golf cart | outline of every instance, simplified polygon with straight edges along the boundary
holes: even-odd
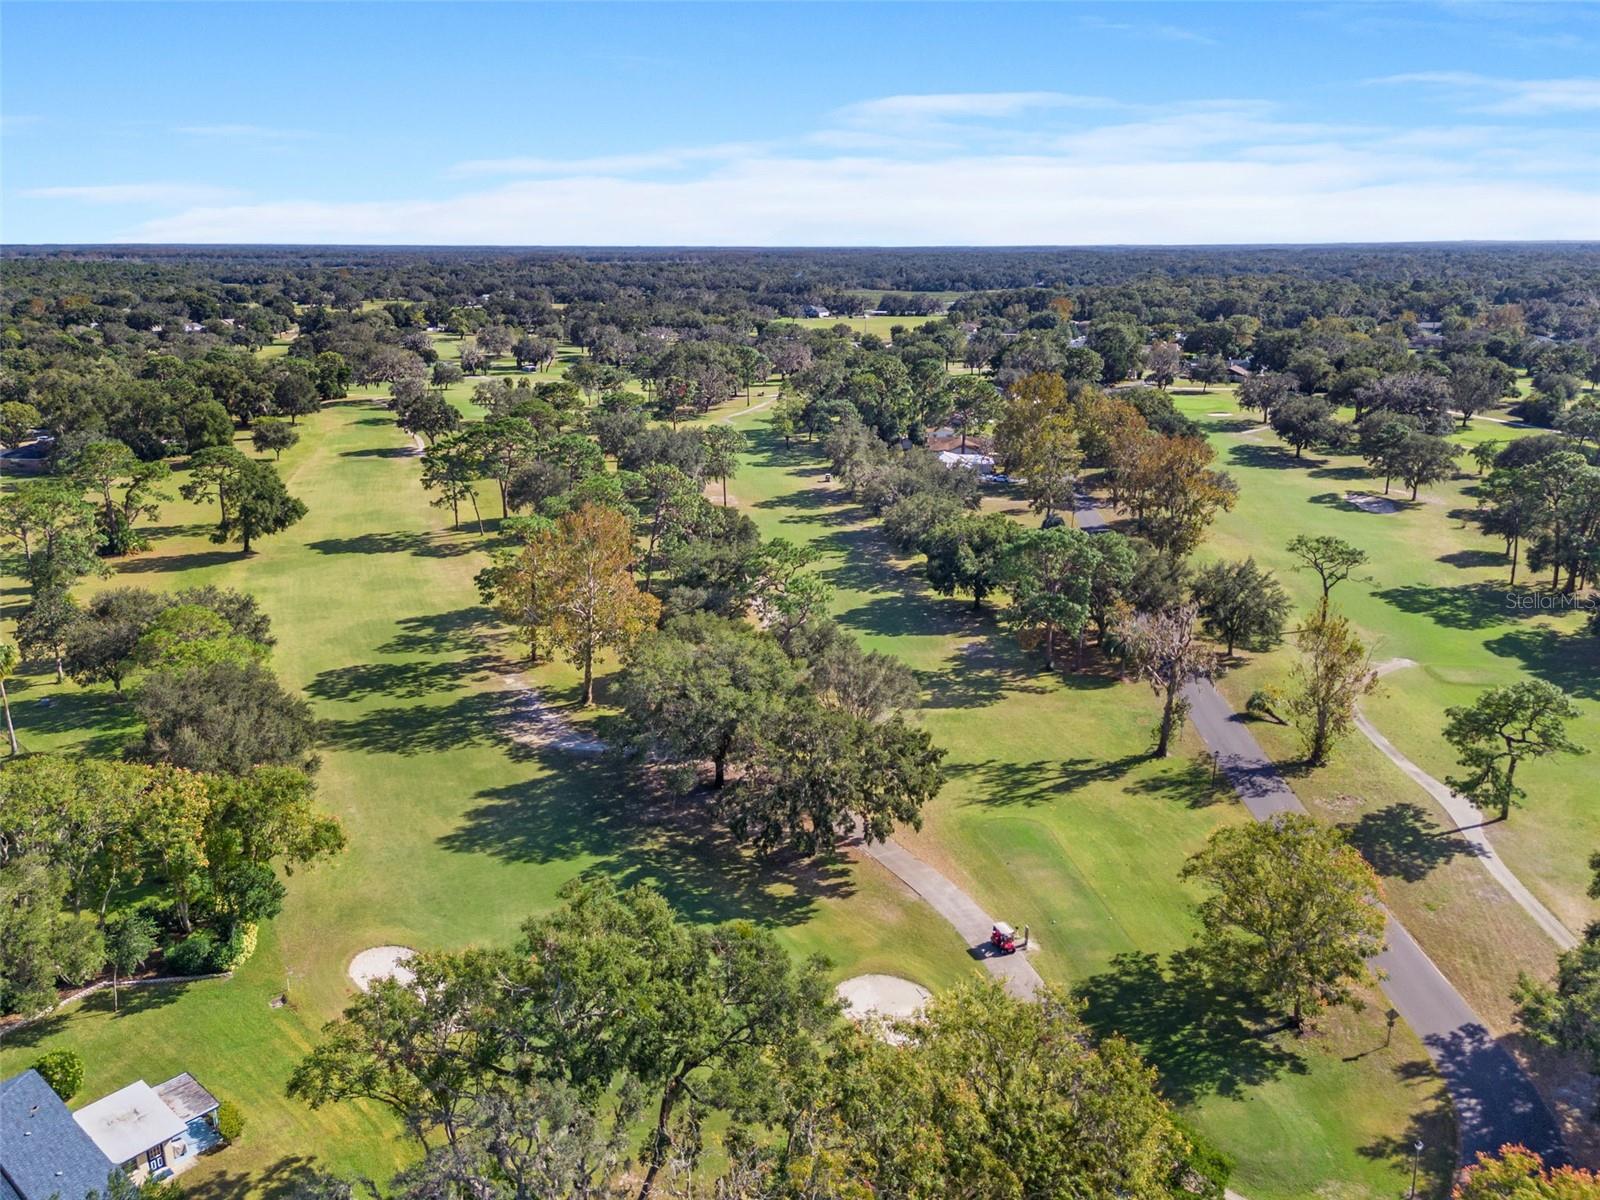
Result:
[[[1015,930],[1007,923],[998,920],[993,926],[989,941],[994,951],[1001,954],[1010,954],[1015,953],[1018,947],[1018,940]]]

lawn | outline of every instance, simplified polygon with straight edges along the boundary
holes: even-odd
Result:
[[[333,1168],[384,1178],[410,1150],[387,1117],[351,1105],[313,1113],[282,1095],[287,1076],[323,1021],[336,1014],[350,993],[345,968],[357,950],[385,942],[435,949],[506,941],[528,915],[549,910],[562,883],[584,871],[601,871],[626,882],[653,880],[698,920],[744,915],[768,924],[794,953],[825,952],[841,974],[891,970],[933,987],[949,984],[971,969],[956,935],[874,863],[764,872],[725,845],[660,826],[632,800],[633,789],[607,765],[530,752],[507,736],[501,644],[471,582],[480,559],[475,535],[444,530],[445,517],[427,504],[406,439],[371,396],[358,396],[302,422],[303,439],[280,464],[288,485],[311,509],[305,521],[248,557],[205,540],[208,513],[180,501],[165,507],[155,549],[122,565],[115,582],[170,588],[209,581],[253,591],[274,620],[276,670],[310,697],[327,730],[319,779],[320,799],[345,822],[351,848],[338,862],[295,873],[284,914],[267,928],[260,952],[233,981],[166,989],[113,1017],[98,1000],[12,1040],[0,1053],[0,1071],[11,1072],[58,1044],[79,1047],[91,1066],[84,1100],[138,1076],[154,1081],[183,1068],[243,1107],[252,1126],[245,1140],[185,1179],[213,1183],[217,1195],[262,1194],[302,1155],[315,1154]],[[15,717],[26,748],[114,752],[127,731],[126,712],[103,694],[33,675],[13,688]],[[563,704],[575,697],[572,672],[556,666],[535,672],[535,679]]]
[[[832,316],[817,318],[781,318],[773,323],[788,323],[810,328],[831,329],[839,325],[846,325],[857,335],[873,333],[887,341],[892,340],[892,330],[896,325],[914,329],[925,324],[944,320],[943,316],[863,316],[857,317]]]
[[[340,860],[294,876],[284,914],[266,929],[261,950],[234,980],[147,992],[115,1015],[98,999],[53,1018],[0,1050],[0,1072],[61,1044],[80,1048],[91,1065],[85,1100],[137,1076],[155,1080],[184,1068],[245,1109],[252,1126],[244,1141],[186,1178],[200,1196],[268,1195],[314,1155],[332,1168],[383,1178],[411,1152],[385,1114],[356,1104],[312,1112],[281,1093],[294,1062],[350,993],[345,968],[355,951],[384,942],[444,949],[510,939],[525,916],[549,909],[561,884],[585,870],[656,883],[697,920],[745,914],[770,926],[794,953],[826,952],[842,975],[881,970],[942,987],[975,968],[952,931],[870,861],[808,870],[761,869],[734,849],[656,822],[608,764],[531,752],[506,735],[506,653],[472,586],[480,542],[427,504],[405,439],[374,395],[360,395],[309,418],[281,470],[311,515],[248,558],[205,540],[208,513],[177,501],[163,511],[156,549],[122,565],[120,581],[165,588],[210,581],[252,590],[275,620],[277,670],[311,698],[328,731],[319,782],[323,802],[345,821],[351,850]],[[1190,938],[1193,893],[1175,879],[1182,860],[1221,824],[1247,819],[1236,803],[1215,794],[1192,739],[1166,764],[1147,758],[1156,706],[1148,691],[1093,672],[1064,678],[1041,671],[986,616],[928,594],[911,564],[896,561],[865,516],[831,485],[813,448],[782,445],[764,425],[770,387],[717,413],[750,433],[753,447],[729,490],[767,534],[815,544],[841,621],[868,645],[903,657],[925,683],[927,728],[948,751],[953,782],[906,841],[1009,920],[1032,927],[1044,976],[1080,988],[1096,1027],[1132,1037],[1162,1070],[1163,1085],[1240,1164],[1237,1187],[1254,1200],[1305,1196],[1328,1184],[1349,1198],[1395,1194],[1406,1183],[1409,1139],[1423,1133],[1431,1192],[1441,1192],[1451,1144],[1447,1104],[1419,1045],[1403,1027],[1386,1043],[1381,1003],[1327,1020],[1322,1036],[1305,1042],[1259,1032],[1256,1014],[1223,1011],[1173,956]],[[114,750],[129,721],[109,697],[34,676],[16,688],[17,723],[29,748]],[[532,673],[547,695],[570,706],[575,676],[559,665]],[[588,719],[603,734],[614,717],[602,704]]]
[[[1295,534],[1335,534],[1368,551],[1367,578],[1340,585],[1333,601],[1357,626],[1377,661],[1406,657],[1423,665],[1388,673],[1363,710],[1400,750],[1439,779],[1455,771],[1454,753],[1441,736],[1445,708],[1470,703],[1482,690],[1533,676],[1555,682],[1577,697],[1583,715],[1570,728],[1576,740],[1600,752],[1600,640],[1581,634],[1584,614],[1523,611],[1507,605],[1509,567],[1499,544],[1463,519],[1474,505],[1471,475],[1425,490],[1414,505],[1397,484],[1400,512],[1364,513],[1343,502],[1345,490],[1382,491],[1357,458],[1309,454],[1299,462],[1251,417],[1208,417],[1234,407],[1230,397],[1178,395],[1178,406],[1205,427],[1224,467],[1240,482],[1239,505],[1218,520],[1199,556],[1253,557],[1278,575],[1302,613],[1321,595],[1314,576],[1294,573],[1285,545]],[[1557,948],[1467,854],[1442,809],[1357,733],[1322,770],[1294,773],[1294,789],[1317,814],[1346,827],[1383,877],[1391,904],[1445,973],[1498,1034],[1513,1030],[1511,991],[1520,970],[1548,978]],[[1500,854],[1539,898],[1577,932],[1600,913],[1587,895],[1589,854],[1600,845],[1600,812],[1594,808],[1595,759],[1565,756],[1527,764],[1518,772],[1531,800],[1488,831]],[[1288,646],[1245,662],[1220,681],[1236,708],[1260,685],[1283,685],[1296,655]],[[1535,1052],[1542,1089],[1572,1116],[1579,1116],[1565,1092],[1572,1066]],[[1292,731],[1257,722],[1255,733],[1277,761],[1293,765],[1301,753]],[[1495,425],[1478,418],[1466,436],[1524,437],[1535,430]]]
[[[768,431],[765,412],[740,405],[723,415],[750,437],[751,449],[729,492],[768,535],[809,543],[822,555],[817,568],[834,587],[834,612],[868,647],[895,654],[917,671],[927,690],[923,721],[949,754],[952,782],[929,810],[922,831],[896,836],[965,886],[989,910],[1031,930],[1043,946],[1034,960],[1045,978],[1080,988],[1098,1029],[1120,1031],[1140,1044],[1163,1072],[1163,1085],[1240,1164],[1237,1189],[1252,1197],[1302,1197],[1335,1180],[1347,1196],[1386,1196],[1405,1184],[1411,1133],[1421,1129],[1429,1147],[1450,1146],[1448,1104],[1419,1044],[1402,1028],[1385,1048],[1381,997],[1363,1013],[1333,1017],[1322,1037],[1305,1042],[1258,1036],[1250,1014],[1218,1012],[1189,972],[1164,970],[1191,937],[1193,892],[1175,878],[1183,860],[1218,826],[1247,819],[1241,807],[1214,790],[1197,740],[1186,740],[1180,755],[1162,764],[1147,757],[1157,710],[1149,691],[1096,672],[1063,677],[1045,672],[984,614],[974,615],[967,600],[937,598],[927,591],[914,564],[897,560],[870,520],[826,476],[827,464],[799,438],[788,448]],[[1429,1161],[1435,1173],[1448,1169],[1449,1149]]]

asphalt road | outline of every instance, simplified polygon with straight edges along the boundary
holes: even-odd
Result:
[[[1557,1124],[1519,1063],[1497,1040],[1399,921],[1389,914],[1385,950],[1369,961],[1382,975],[1382,989],[1403,1020],[1417,1033],[1449,1090],[1457,1117],[1460,1161],[1470,1164],[1479,1152],[1494,1152],[1507,1143],[1518,1143],[1543,1154],[1547,1162],[1564,1163],[1567,1156]],[[1195,728],[1215,756],[1219,768],[1255,819],[1264,821],[1280,813],[1306,811],[1244,723],[1208,679],[1184,689]],[[1089,530],[1105,529],[1104,516],[1088,502],[1079,500],[1076,516],[1079,527]]]

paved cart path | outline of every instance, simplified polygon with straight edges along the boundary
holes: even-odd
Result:
[[[860,843],[860,849],[896,876],[953,926],[968,945],[970,953],[979,958],[990,973],[1000,979],[1008,993],[1025,999],[1030,998],[1043,982],[1023,951],[1008,955],[988,954],[986,949],[994,921],[971,896],[946,876],[893,840],[877,843]]]
[[[1358,709],[1355,723],[1364,736],[1397,767],[1433,798],[1456,824],[1454,831],[1473,847],[1474,855],[1488,873],[1562,949],[1571,949],[1578,944],[1578,936],[1536,897],[1496,852],[1484,828],[1486,817],[1476,805],[1424,771],[1401,752]],[[1407,659],[1395,659],[1379,665],[1379,676],[1417,664]]]
[[[1381,986],[1395,1009],[1419,1036],[1450,1091],[1456,1113],[1462,1162],[1471,1162],[1479,1151],[1493,1152],[1506,1143],[1520,1143],[1558,1162],[1566,1159],[1560,1134],[1552,1116],[1514,1056],[1495,1040],[1481,1020],[1393,914],[1389,914],[1385,950],[1369,962],[1385,975]],[[1185,689],[1195,727],[1217,758],[1218,765],[1253,816],[1262,821],[1281,813],[1306,811],[1249,731],[1210,681],[1197,681]]]
[[[1384,975],[1381,986],[1395,1009],[1418,1035],[1449,1090],[1457,1116],[1460,1160],[1469,1164],[1480,1151],[1493,1152],[1506,1143],[1520,1143],[1554,1161],[1565,1162],[1565,1151],[1557,1124],[1515,1057],[1495,1040],[1484,1023],[1391,912],[1386,932],[1387,948],[1369,962]],[[1209,680],[1192,682],[1184,691],[1194,726],[1216,758],[1218,766],[1255,819],[1264,821],[1282,813],[1307,812],[1247,727]],[[1104,515],[1086,501],[1077,502],[1079,527],[1105,529]]]

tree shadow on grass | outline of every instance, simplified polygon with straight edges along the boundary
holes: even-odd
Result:
[[[1409,1175],[1417,1142],[1422,1144],[1419,1178],[1430,1182],[1418,1184],[1418,1195],[1439,1195],[1444,1193],[1456,1165],[1456,1123],[1448,1092],[1427,1060],[1413,1059],[1400,1062],[1392,1069],[1396,1078],[1413,1090],[1425,1088],[1402,1133],[1378,1137],[1357,1149],[1357,1153],[1370,1160],[1389,1162],[1400,1171]]]
[[[1357,821],[1340,824],[1355,847],[1379,875],[1415,882],[1424,879],[1436,869],[1460,857],[1478,857],[1481,853],[1479,847],[1444,829],[1419,805],[1409,802],[1396,802],[1376,811],[1364,813]]]
[[[19,739],[26,749],[30,735],[81,735],[77,750],[96,756],[117,755],[124,741],[136,731],[138,722],[130,704],[108,687],[73,691],[50,690],[53,685],[31,683],[20,696],[13,692],[12,712]]]
[[[990,759],[979,762],[953,762],[948,769],[952,779],[967,781],[975,792],[968,802],[993,807],[1032,806],[1051,802],[1095,783],[1116,781],[1143,760],[1143,756],[1129,756],[1115,761],[1102,761],[1083,758],[1066,760],[1040,759],[1023,763]]]
[[[296,1155],[283,1157],[259,1169],[247,1172],[222,1169],[199,1179],[187,1174],[182,1181],[182,1193],[186,1200],[236,1200],[240,1197],[252,1196],[267,1200],[287,1200],[291,1197],[307,1194],[302,1189],[307,1188],[324,1173],[321,1164],[311,1156]],[[354,1194],[359,1197],[367,1194],[359,1186]],[[215,1152],[223,1155],[226,1149]]]
[[[389,447],[375,447],[341,451],[339,457],[356,458],[370,458],[389,459],[411,457],[416,457],[414,448],[408,445]]]
[[[1273,1033],[1282,1025],[1247,997],[1209,980],[1191,951],[1181,951],[1170,956],[1165,966],[1152,953],[1128,952],[1114,956],[1109,969],[1088,979],[1075,990],[1084,1005],[1083,1019],[1102,1037],[1116,1032],[1135,1044],[1159,1074],[1162,1092],[1176,1104],[1189,1104],[1211,1094],[1238,1096],[1247,1088],[1269,1082],[1285,1072],[1304,1074],[1308,1069],[1300,1056],[1285,1048]]]
[[[1342,466],[1318,466],[1307,473],[1313,478],[1346,481],[1353,481],[1371,479],[1371,473],[1366,467],[1357,465],[1346,465]]]
[[[1527,672],[1580,698],[1600,700],[1600,639],[1583,632],[1566,633],[1548,628],[1531,628],[1506,632],[1485,642],[1486,649],[1497,656],[1516,659]]]
[[[1507,586],[1485,582],[1452,587],[1421,584],[1402,585],[1374,592],[1376,597],[1408,613],[1426,616],[1437,624],[1456,629],[1482,629],[1512,621],[1516,614],[1506,606]]]
[[[489,655],[478,655],[461,659],[357,664],[320,672],[304,689],[308,694],[319,699],[341,701],[357,700],[373,695],[386,695],[398,698],[418,698],[435,693],[453,690],[463,682],[491,668],[492,661]]]
[[[827,487],[800,487],[757,502],[752,506],[757,509],[796,514],[783,517],[784,523],[812,525],[856,525],[864,518],[862,512],[849,502],[848,495]]]
[[[846,898],[855,892],[850,863],[842,858],[812,862],[785,855],[758,856],[736,842],[710,814],[706,793],[697,793],[673,806],[644,798],[628,767],[609,758],[562,755],[555,769],[520,782],[479,792],[459,827],[438,839],[444,848],[460,853],[488,854],[508,861],[542,863],[589,860],[588,873],[602,874],[624,886],[648,883],[660,889],[682,915],[699,922],[743,917],[774,925],[794,925],[811,919],[820,900]]]
[[[405,618],[397,622],[398,634],[377,648],[378,653],[396,655],[426,653],[442,654],[449,653],[472,654],[484,649],[484,628],[491,616],[488,609],[476,605],[453,610]]]
[[[1207,808],[1228,798],[1231,790],[1227,781],[1215,767],[1209,755],[1201,754],[1185,762],[1173,764],[1157,773],[1128,785],[1123,791],[1131,795],[1152,795],[1180,802],[1190,809]]]
[[[514,707],[518,693],[509,690],[501,692],[475,692],[461,695],[441,705],[423,702],[368,711],[352,719],[330,719],[320,722],[319,733],[322,743],[335,748],[408,757],[423,753],[436,753],[497,742],[506,744],[512,757],[525,758],[531,753],[511,738],[510,729],[515,716]]]
[[[88,996],[78,1003],[51,1013],[27,1025],[16,1028],[0,1027],[0,1044],[10,1047],[31,1047],[41,1044],[60,1032],[80,1013],[100,1013],[115,1020],[134,1016],[164,1008],[182,998],[188,992],[189,984],[186,980],[172,983],[126,986],[120,988],[120,999],[115,1007],[111,990],[105,989]]]
[[[176,573],[216,566],[244,560],[245,556],[240,548],[196,551],[172,555],[158,555],[135,557],[120,561],[118,565],[119,573]]]
[[[397,531],[365,534],[352,537],[324,539],[307,544],[310,549],[322,554],[379,554],[406,553],[422,557],[448,558],[460,556],[478,548],[474,543],[447,533],[425,533]]]
[[[926,707],[939,709],[984,707],[1011,693],[1042,694],[1049,690],[1042,664],[1022,657],[997,644],[993,638],[981,638],[964,644],[938,668],[916,670],[915,674],[927,697]]]
[[[1231,463],[1237,467],[1278,470],[1298,469],[1316,466],[1318,460],[1295,459],[1291,450],[1279,445],[1264,445],[1246,442],[1230,446],[1228,453]]]
[[[1508,565],[1509,560],[1505,554],[1497,551],[1472,549],[1456,551],[1439,556],[1436,561],[1462,569],[1504,566]]]

